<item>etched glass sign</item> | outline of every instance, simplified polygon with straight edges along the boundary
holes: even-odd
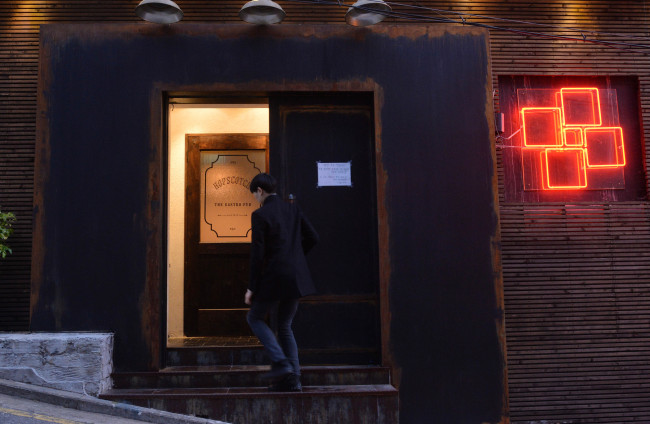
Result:
[[[225,150],[221,151],[201,151],[200,156],[201,165],[200,210],[200,243],[239,243],[250,242],[251,216],[252,212],[260,206],[255,200],[249,189],[250,183],[254,176],[266,170],[266,154],[264,150]]]

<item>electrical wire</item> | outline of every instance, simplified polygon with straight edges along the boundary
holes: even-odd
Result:
[[[583,42],[626,51],[650,49],[650,44],[643,44],[620,41],[614,41],[591,38],[586,35],[595,36],[608,36],[647,40],[650,42],[650,38],[624,34],[593,31],[570,27],[562,27],[546,24],[473,14],[457,11],[438,9],[417,5],[393,2],[385,2],[389,5],[397,7],[416,9],[436,13],[438,17],[392,10],[388,11],[382,11],[365,7],[344,4],[339,0],[334,1],[322,0],[284,0],[290,2],[329,5],[359,9],[393,18],[411,21],[424,22],[434,22],[451,23],[485,28],[489,30],[509,32],[539,38]],[[578,32],[580,36],[553,34],[506,27],[470,21],[465,17],[483,19],[550,28],[559,32]],[[445,16],[444,13],[460,17],[458,19]]]
[[[508,145],[504,145],[503,142],[511,139],[523,129],[519,128],[518,130],[513,133],[508,137],[504,137],[500,135],[497,136],[496,139],[498,141],[497,146],[499,148],[521,148],[521,146]]]
[[[446,12],[455,15],[486,19],[506,22],[527,25],[545,27],[558,30],[563,30],[585,34],[604,35],[628,38],[636,38],[650,41],[650,37],[646,36],[637,36],[628,34],[607,32],[599,31],[587,30],[571,27],[561,27],[554,25],[528,21],[524,21],[506,18],[488,16],[457,11],[452,11],[427,7],[423,6],[392,2],[386,2],[387,4],[396,6],[426,10],[435,12],[441,14],[440,12]]]

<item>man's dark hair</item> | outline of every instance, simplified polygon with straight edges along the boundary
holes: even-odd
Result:
[[[270,194],[276,191],[277,182],[275,178],[269,174],[265,173],[260,173],[254,177],[250,184],[250,189],[251,193],[256,192],[258,187]]]

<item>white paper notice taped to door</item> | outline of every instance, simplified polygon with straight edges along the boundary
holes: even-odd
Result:
[[[351,162],[333,163],[329,163],[317,162],[318,178],[318,187],[333,186],[343,186],[352,187],[351,174]]]

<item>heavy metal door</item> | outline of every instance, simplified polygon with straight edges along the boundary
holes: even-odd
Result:
[[[270,97],[270,172],[279,180],[281,196],[288,198],[291,194],[320,234],[322,240],[307,257],[318,291],[317,295],[303,299],[294,323],[294,328],[303,363],[377,363],[381,361],[380,344],[377,223],[376,210],[376,180],[374,158],[373,109],[371,94],[336,94],[327,95],[286,95]]]

